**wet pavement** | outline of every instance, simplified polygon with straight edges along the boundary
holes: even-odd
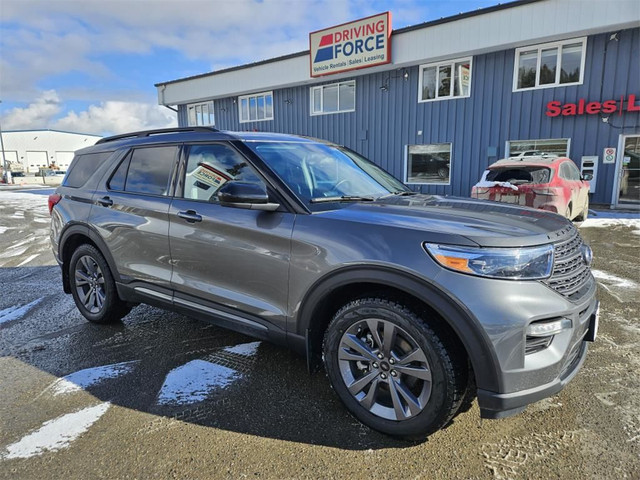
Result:
[[[481,422],[477,405],[459,416],[449,426],[418,445],[393,439],[364,428],[345,411],[322,374],[308,375],[304,359],[283,348],[155,308],[139,305],[119,324],[108,326],[91,325],[77,312],[71,298],[62,292],[60,272],[49,249],[47,190],[0,192],[0,478],[24,479],[153,478],[474,478],[640,478],[640,264],[640,220],[592,217],[580,229],[595,251],[594,273],[600,285],[601,331],[580,374],[559,395],[530,406],[523,414],[505,420]]]

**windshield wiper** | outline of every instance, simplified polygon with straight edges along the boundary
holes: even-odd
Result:
[[[362,201],[374,201],[373,197],[366,196],[344,195],[343,196],[323,197],[319,197],[310,199],[310,203],[316,203],[339,202],[348,202],[355,201],[353,202]]]
[[[418,192],[402,190],[392,192],[389,194],[378,198],[386,198],[394,196],[411,196],[416,195],[419,193]]]

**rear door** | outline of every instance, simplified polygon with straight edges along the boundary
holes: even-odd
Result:
[[[110,177],[95,191],[91,223],[97,228],[100,235],[106,243],[120,273],[124,280],[132,280],[141,281],[169,289],[172,269],[169,247],[169,219],[168,214],[172,191],[172,180],[177,163],[179,146],[137,147],[128,152]]]
[[[224,183],[234,180],[264,184],[263,178],[244,156],[226,141],[210,143],[185,146],[185,157],[179,178],[179,186],[169,210],[171,254],[173,261],[172,287],[175,291],[174,302],[192,309],[224,316],[242,322],[250,318],[261,324],[272,324],[284,330],[286,324],[290,246],[295,214],[284,211],[267,212],[221,206],[215,194]],[[244,314],[244,320],[237,316],[238,312]]]

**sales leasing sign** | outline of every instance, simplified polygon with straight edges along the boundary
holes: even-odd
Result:
[[[323,30],[310,33],[310,77],[317,77],[384,64],[391,63],[390,49],[391,37],[391,12],[387,12]]]

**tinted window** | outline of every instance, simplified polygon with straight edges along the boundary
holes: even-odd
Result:
[[[166,147],[140,148],[133,150],[129,166],[125,184],[125,191],[134,193],[138,193],[158,195],[167,195],[170,176],[175,164],[177,148],[176,146]]]
[[[75,157],[65,178],[63,184],[65,186],[77,188],[82,187],[96,170],[102,162],[106,161],[113,152],[103,152],[99,153],[79,155]]]
[[[131,153],[130,152],[120,164],[109,182],[108,187],[109,189],[119,191],[124,191],[127,173],[131,157]]]
[[[203,145],[191,146],[188,158],[184,192],[184,197],[188,199],[211,201],[216,201],[215,195],[225,182],[232,180],[256,183],[261,183],[261,180],[249,165],[244,157],[231,147],[223,144],[213,144],[211,145]]]

